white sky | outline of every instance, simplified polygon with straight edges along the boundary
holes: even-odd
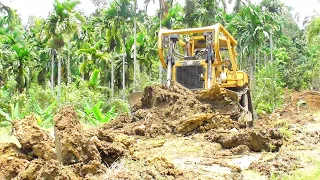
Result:
[[[4,4],[8,5],[13,8],[18,10],[18,12],[21,16],[23,23],[26,24],[30,15],[40,16],[43,17],[47,17],[49,12],[53,9],[53,0],[1,0]],[[304,17],[313,15],[315,12],[320,13],[320,4],[319,0],[280,0],[284,3],[289,6],[294,8],[294,12],[300,13],[300,21],[304,20]],[[95,10],[95,6],[91,2],[90,0],[81,0],[82,4],[78,7],[87,14],[91,13]],[[153,16],[158,8],[158,0],[156,0],[155,4],[151,3],[148,7],[148,14]],[[144,6],[143,0],[138,0],[138,4],[139,8],[143,8]],[[184,0],[174,0],[179,3],[184,4]],[[254,2],[259,2],[262,0],[251,0]],[[301,27],[302,22],[299,22]]]

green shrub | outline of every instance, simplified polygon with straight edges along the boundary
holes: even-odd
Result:
[[[283,104],[284,98],[283,87],[282,89],[283,83],[280,78],[279,78],[277,69],[274,67],[273,63],[269,62],[266,66],[259,69],[257,73],[256,84],[256,88],[253,95],[255,108],[259,114],[262,110],[268,113],[271,113],[275,108],[279,107]]]
[[[105,123],[108,123],[109,121],[117,116],[117,113],[115,112],[115,108],[114,106],[110,108],[111,109],[104,114],[101,109],[100,106],[104,103],[100,101],[92,107],[88,104],[85,104],[83,110],[85,111],[79,110],[77,110],[77,111],[81,118],[85,119],[93,125],[97,125]]]

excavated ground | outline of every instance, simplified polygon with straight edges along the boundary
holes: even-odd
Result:
[[[36,119],[32,116],[14,122],[13,127],[15,136],[20,144],[8,143],[0,143],[0,179],[252,179],[247,172],[255,172],[259,174],[259,178],[268,178],[273,172],[282,173],[287,173],[304,166],[296,152],[298,146],[304,150],[312,144],[319,143],[319,133],[315,133],[311,125],[306,127],[307,131],[303,133],[286,126],[287,122],[296,122],[298,118],[284,121],[295,108],[291,101],[287,107],[277,113],[276,118],[272,117],[272,119],[265,117],[257,121],[254,128],[248,129],[241,120],[235,121],[233,117],[239,112],[238,106],[224,94],[216,96],[204,91],[192,92],[178,84],[174,83],[169,90],[163,86],[152,86],[145,88],[142,99],[134,106],[131,115],[122,115],[101,127],[84,130],[79,121],[75,110],[69,106],[63,108],[54,117],[56,136],[61,142],[55,143],[54,138],[37,126]],[[284,127],[295,133],[297,138],[290,138],[278,130]],[[59,163],[55,144],[61,149],[62,163]],[[302,96],[307,98],[307,104],[315,104],[314,98],[307,96]],[[299,113],[303,113],[308,116],[304,108],[299,106]],[[293,101],[297,101],[298,97],[293,97]],[[309,125],[305,120],[303,125]],[[319,96],[313,94],[309,96]]]

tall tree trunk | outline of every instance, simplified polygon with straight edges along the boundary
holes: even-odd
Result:
[[[254,60],[253,65],[254,69],[253,73],[255,74],[256,70],[257,60],[257,48],[255,48],[254,53]]]
[[[270,42],[270,54],[271,62],[273,62],[273,44],[272,33],[270,33],[270,40],[269,38]]]
[[[137,82],[136,80],[137,76],[136,78],[137,66],[137,61],[136,56],[137,58],[136,43],[136,36],[137,32],[136,25],[136,18],[134,18],[134,74],[133,91],[136,91]],[[135,2],[135,14],[136,12],[136,0]]]
[[[273,108],[276,108],[277,104],[276,103],[276,95],[274,81],[275,83],[275,73],[272,73],[272,85],[273,97],[272,95],[273,99]],[[272,69],[274,68],[273,63],[274,65],[273,60],[273,42],[272,31],[270,34],[270,57],[271,61]]]
[[[57,99],[58,103],[60,103],[61,93],[61,57],[58,56],[58,90]]]
[[[253,76],[254,76],[253,72],[254,70],[254,66],[253,64],[254,58],[252,54],[250,56],[249,54],[249,59],[248,64],[249,72],[250,86],[253,91],[254,89],[254,80]]]
[[[240,53],[239,64],[238,62],[239,66],[240,71],[242,68],[243,57],[243,53]]]
[[[68,52],[67,67],[67,84],[68,86],[71,82],[71,79],[70,74],[71,76],[70,67],[70,40],[68,40]]]
[[[52,53],[51,68],[51,88],[53,92],[54,90],[54,61],[55,51],[56,50],[52,49]]]
[[[113,100],[114,97],[114,59],[111,59],[111,96]]]
[[[151,81],[152,79],[152,62],[149,67],[149,77]]]
[[[160,30],[162,27],[162,0],[159,0],[159,9],[160,7],[159,12],[159,16]],[[160,62],[159,69],[159,83],[162,84],[162,80],[163,68],[161,63]]]
[[[268,53],[264,52],[264,63],[265,69],[267,66],[267,54]]]
[[[82,63],[84,63],[85,59],[84,55],[82,55]],[[83,75],[81,75],[83,80],[84,80],[84,73],[81,74]]]
[[[126,56],[125,41],[125,36],[123,33],[123,52],[124,50],[123,54],[122,65],[123,63],[122,72],[122,77],[123,75],[122,79],[122,83],[123,87],[122,88],[123,92],[122,97],[124,101],[125,99],[125,62]]]
[[[260,59],[260,52],[258,48],[257,53],[257,62],[258,68],[256,70],[256,74],[258,71],[259,68],[260,70],[260,62],[261,64]]]

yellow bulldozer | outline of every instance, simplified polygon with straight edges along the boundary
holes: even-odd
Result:
[[[206,27],[173,30],[161,29],[158,35],[158,44],[159,56],[162,66],[167,71],[166,86],[170,87],[172,81],[177,82],[183,86],[193,91],[199,91],[210,92],[209,95],[218,95],[223,93],[230,97],[234,102],[238,103],[239,108],[244,115],[248,126],[253,126],[253,109],[249,85],[249,78],[247,73],[238,69],[236,57],[237,57],[236,48],[237,42],[225,28],[220,24]],[[129,97],[129,102],[133,102],[136,99],[141,96],[141,92],[134,92]]]

